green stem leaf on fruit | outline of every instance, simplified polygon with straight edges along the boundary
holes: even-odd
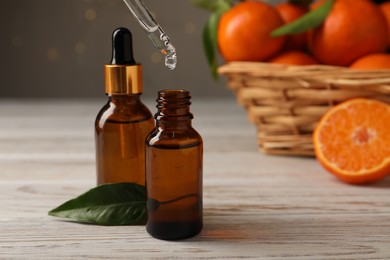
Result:
[[[217,68],[218,66],[218,46],[217,33],[219,21],[222,14],[231,8],[238,0],[192,0],[192,3],[196,6],[212,12],[208,19],[203,29],[203,37],[202,37],[205,54],[211,73],[214,79],[218,80]]]
[[[276,37],[285,35],[296,34],[304,32],[309,29],[314,28],[322,24],[331,10],[334,0],[328,0],[322,5],[316,9],[311,11],[305,15],[298,19],[275,30],[271,34],[271,36]]]
[[[218,65],[217,56],[218,47],[217,32],[219,20],[222,13],[221,11],[217,12],[213,12],[208,19],[204,28],[203,33],[203,41],[204,49],[210,70],[212,75],[214,79],[218,79],[217,69]]]
[[[49,211],[49,215],[73,220],[78,222],[102,225],[112,225],[116,226],[121,225],[141,225],[145,224],[147,216],[146,205],[146,194],[145,187],[132,183],[115,183],[113,184],[105,184],[94,188],[74,199],[68,201],[53,210]]]
[[[312,0],[288,0],[288,3],[295,5],[296,5],[307,8],[308,6],[309,8],[310,4],[314,1]]]
[[[200,7],[198,8],[204,9],[209,11],[214,12],[228,8],[233,5],[234,0],[191,0],[191,3],[195,6]]]

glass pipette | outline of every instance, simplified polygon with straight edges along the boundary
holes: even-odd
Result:
[[[174,46],[171,43],[169,38],[162,29],[160,25],[157,23],[144,4],[141,0],[123,0],[140,24],[143,29],[147,34],[154,44],[160,51],[165,57],[165,66],[171,70],[175,69],[177,61],[176,50]]]

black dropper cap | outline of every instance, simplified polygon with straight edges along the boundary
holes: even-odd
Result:
[[[125,28],[118,28],[113,32],[112,39],[112,55],[111,64],[114,65],[136,65],[133,55],[132,33],[127,29]]]
[[[107,94],[138,94],[142,93],[142,65],[136,63],[133,56],[132,35],[128,29],[124,28],[117,28],[112,35],[112,58],[110,64],[105,64],[105,89]]]

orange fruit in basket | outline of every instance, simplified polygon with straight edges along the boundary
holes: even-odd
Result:
[[[270,34],[273,30],[283,25],[283,21],[279,14],[274,7],[259,1],[246,1],[236,5],[223,14],[220,19],[217,32],[218,45],[220,53],[226,61],[262,61],[268,59],[279,51],[283,45],[286,37],[271,37]]]
[[[347,183],[359,184],[377,181],[390,174],[390,105],[379,101],[359,98],[347,101],[340,104],[330,109],[322,118],[314,131],[313,140],[315,148],[316,157],[325,169]]]
[[[389,44],[390,46],[390,2],[387,2],[383,3],[379,5],[380,9],[384,15],[386,19],[388,27]]]
[[[312,30],[308,33],[308,45],[314,56],[321,62],[329,65],[344,66],[348,66],[355,60],[365,55],[373,53],[384,52],[388,46],[389,40],[387,24],[384,16],[376,4],[368,0],[335,0],[332,9],[322,25]],[[318,7],[323,1],[314,4],[313,8]]]
[[[289,3],[282,3],[275,6],[276,9],[279,13],[283,20],[285,24],[292,22],[304,15],[307,11],[306,9],[300,6]],[[289,35],[287,38],[284,48],[286,50],[304,50],[306,47],[306,40],[307,36],[305,31],[304,33],[300,33],[295,35]]]
[[[271,63],[283,64],[290,65],[310,65],[319,64],[317,60],[308,54],[305,53],[301,51],[287,51],[278,55],[269,61]]]
[[[371,70],[376,69],[390,69],[390,54],[380,53],[376,54],[372,54],[364,56],[355,61],[353,64],[351,64],[350,68],[355,69]]]

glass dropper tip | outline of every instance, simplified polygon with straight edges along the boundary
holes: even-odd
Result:
[[[177,62],[177,58],[175,49],[172,44],[169,43],[166,49],[161,50],[161,52],[165,57],[165,66],[170,70],[174,70],[176,67]]]

